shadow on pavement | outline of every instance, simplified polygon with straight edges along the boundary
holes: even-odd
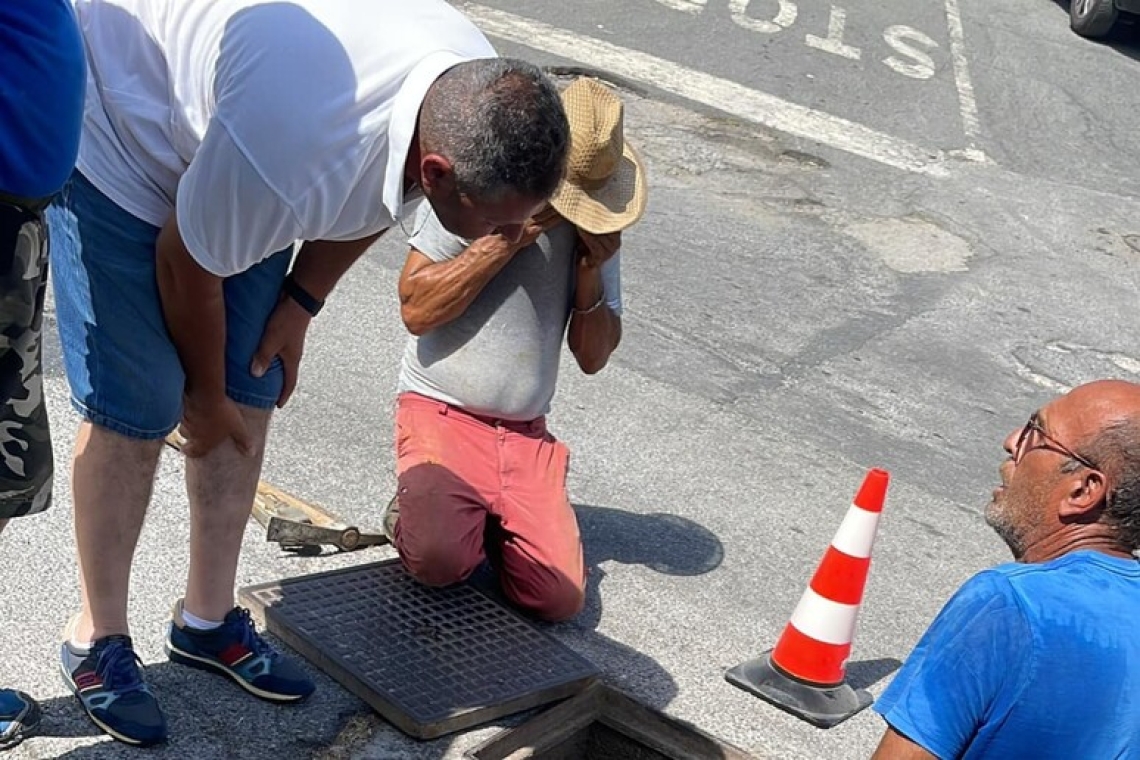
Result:
[[[721,564],[724,555],[723,546],[715,534],[699,524],[683,517],[662,513],[642,514],[591,505],[575,504],[583,544],[588,574],[585,607],[575,619],[550,628],[582,643],[570,642],[604,671],[603,677],[632,692],[637,698],[655,709],[665,709],[677,694],[676,684],[672,676],[656,661],[634,648],[596,632],[603,615],[603,582],[606,577],[605,564],[614,562],[626,565],[640,565],[655,572],[672,576],[695,576],[713,571]]]
[[[549,624],[529,618],[535,625],[556,635],[600,668],[604,679],[630,692],[650,707],[663,710],[678,693],[673,676],[651,657],[624,643],[616,641],[596,631],[603,615],[602,584],[607,575],[602,565],[609,562],[643,566],[658,573],[674,576],[696,576],[715,570],[723,560],[723,546],[714,533],[690,519],[666,513],[643,514],[584,504],[575,504],[587,570],[587,585],[583,610],[573,619],[563,623]],[[511,605],[499,588],[497,578],[485,561],[470,579],[471,584],[507,607]]]
[[[876,659],[852,662],[847,663],[847,680],[850,686],[855,689],[868,689],[894,672],[901,667],[902,662],[895,658]]]
[[[1136,61],[1140,61],[1140,22],[1135,17],[1118,23],[1111,33],[1101,42],[1121,54]]]
[[[584,545],[587,565],[594,567],[605,561],[615,561],[624,564],[638,564],[663,574],[677,576],[695,576],[713,571],[721,564],[724,555],[722,544],[712,532],[695,522],[676,515],[663,513],[641,514],[602,507],[578,504],[575,508]]]
[[[601,564],[609,562],[631,565],[641,565],[658,573],[674,576],[692,576],[704,574],[716,569],[723,561],[723,545],[711,531],[688,519],[666,513],[640,514],[602,507],[578,504],[574,507],[578,517],[588,572],[587,600],[582,613],[568,625],[591,630],[596,628],[602,616],[601,582],[606,576]]]
[[[286,758],[308,758],[333,743],[344,723],[359,710],[338,697],[328,698],[334,684],[322,677],[316,694],[303,705],[278,706],[253,697],[223,678],[164,661],[145,665],[146,681],[165,708],[170,730],[170,742],[142,750],[111,739],[89,720],[76,699],[69,695],[39,700],[45,715],[37,731],[14,755],[72,760],[127,760],[140,757],[209,760],[282,760]],[[55,738],[80,738],[89,737],[97,742],[56,754],[45,744]]]

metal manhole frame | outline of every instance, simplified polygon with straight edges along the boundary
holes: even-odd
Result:
[[[599,673],[597,666],[549,634],[537,628],[517,612],[501,604],[472,585],[463,583],[464,588],[487,602],[515,623],[525,626],[553,646],[562,650],[569,659],[577,661],[582,671],[560,683],[538,691],[523,693],[494,704],[463,709],[431,722],[419,722],[396,701],[357,674],[336,655],[325,653],[314,639],[298,630],[288,621],[288,614],[272,603],[266,603],[260,595],[266,592],[286,593],[289,586],[324,581],[337,576],[387,569],[400,563],[399,559],[389,559],[241,587],[238,592],[239,603],[247,607],[263,629],[278,638],[371,707],[381,716],[405,733],[417,739],[428,740],[474,727],[510,715],[566,699],[584,690],[597,680]]]
[[[468,760],[512,760],[539,756],[543,752],[549,752],[597,723],[673,760],[758,760],[755,756],[688,723],[655,710],[616,688],[597,679],[577,695],[543,712],[520,725],[503,731],[467,751],[464,756]]]

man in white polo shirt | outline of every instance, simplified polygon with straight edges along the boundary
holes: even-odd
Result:
[[[232,596],[239,550],[260,469],[271,408],[285,404],[295,384],[306,329],[341,276],[415,196],[424,195],[449,230],[472,238],[493,232],[517,239],[524,221],[547,200],[561,176],[569,130],[556,91],[536,67],[500,58],[473,24],[442,0],[292,0],[286,3],[245,0],[75,0],[89,60],[87,107],[77,172],[49,211],[58,323],[73,403],[83,417],[73,463],[72,480],[83,609],[68,627],[61,653],[64,677],[94,722],[119,740],[150,745],[167,737],[165,718],[139,672],[125,615],[132,558],[150,496],[163,438],[180,424],[186,443],[191,529],[189,576],[184,597],[176,603],[166,643],[171,660],[224,674],[255,695],[275,702],[298,702],[314,690],[307,674],[263,640]],[[294,260],[292,246],[305,240]]]

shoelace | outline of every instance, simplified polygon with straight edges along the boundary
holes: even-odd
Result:
[[[268,657],[275,660],[279,653],[257,633],[254,622],[248,609],[238,607],[236,624],[241,626],[241,640],[255,655]]]
[[[132,648],[127,640],[113,638],[101,647],[95,669],[102,680],[104,689],[119,692],[129,692],[144,688],[145,684],[141,677],[138,667],[142,665],[142,661]]]

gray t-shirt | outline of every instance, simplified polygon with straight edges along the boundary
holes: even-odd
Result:
[[[529,420],[547,414],[556,386],[561,346],[573,302],[576,265],[575,253],[576,229],[565,222],[539,237],[534,244],[516,253],[458,318],[421,336],[411,336],[405,350],[398,382],[399,392],[410,391],[451,404],[477,414],[512,420]],[[409,244],[436,263],[452,260],[464,251],[470,243],[444,229],[427,201],[420,207]],[[619,254],[614,256],[601,267],[606,302],[617,315],[621,313],[620,272]]]

